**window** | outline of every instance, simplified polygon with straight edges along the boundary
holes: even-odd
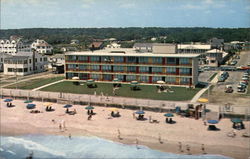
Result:
[[[141,67],[143,66],[139,67],[139,71],[141,72],[145,72],[146,73],[147,72],[148,74],[149,70],[149,67]]]
[[[167,67],[167,73],[174,74],[176,73],[176,68],[174,67]]]
[[[31,59],[29,59],[29,63],[31,63]]]
[[[176,59],[174,58],[167,58],[167,64],[176,64]]]
[[[28,72],[28,68],[24,68],[24,72]]]
[[[87,70],[87,65],[79,65],[79,69],[83,71],[86,70]]]
[[[128,66],[127,69],[128,72],[136,72],[136,67],[134,66]]]
[[[44,61],[47,61],[47,57],[44,57]]]
[[[91,68],[92,71],[98,71],[99,69],[99,65],[92,65]]]
[[[140,81],[143,82],[149,82],[149,77],[147,76],[140,76]]]
[[[104,74],[103,76],[103,80],[110,80],[108,81],[112,80],[112,75]]]
[[[79,56],[78,59],[80,61],[87,61],[88,59],[88,57],[86,56]]]
[[[97,56],[91,56],[90,59],[91,62],[99,62],[99,57]]]
[[[103,71],[111,71],[111,65],[103,65],[102,68]]]
[[[136,76],[132,75],[127,75],[126,77],[126,81],[132,81],[136,80]]]
[[[24,60],[24,64],[27,64],[29,62],[26,60]]]
[[[124,57],[114,57],[114,62],[119,63],[120,63],[124,62]]]
[[[154,76],[152,79],[153,82],[161,81],[162,79],[162,77],[158,76]]]
[[[14,71],[13,68],[8,68],[8,72],[13,72]]]
[[[114,78],[118,78],[118,80],[123,81],[123,77],[125,76],[121,75],[114,75]]]
[[[40,58],[40,62],[42,62],[42,58]]]
[[[187,75],[191,74],[191,69],[189,68],[180,68],[180,74]]]
[[[188,78],[182,77],[184,78],[180,78],[180,84],[189,84],[190,78]]]
[[[163,72],[162,69],[163,71],[162,67],[152,67],[152,72],[155,73],[163,73]]]
[[[153,63],[161,64],[162,62],[162,58],[160,57],[153,57]]]
[[[112,61],[111,58],[112,57],[106,56],[107,57],[103,56],[101,58],[102,63],[103,62],[111,62]]]
[[[148,57],[139,57],[139,63],[148,63]]]
[[[113,69],[115,72],[123,72],[124,71],[124,67],[122,66],[114,66]]]
[[[22,68],[18,68],[17,71],[18,72],[23,72],[23,69]]]
[[[176,78],[174,77],[166,77],[166,83],[175,84],[176,80]]]
[[[98,74],[91,74],[90,77],[91,78],[95,80],[99,80],[100,75]]]
[[[127,62],[130,63],[136,63],[136,57],[127,57]]]
[[[181,63],[179,64],[190,64],[189,61],[189,59],[187,58],[180,58],[179,62]]]
[[[35,62],[37,62],[37,58],[35,58]]]

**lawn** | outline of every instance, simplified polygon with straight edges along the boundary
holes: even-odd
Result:
[[[130,97],[137,98],[142,98],[160,100],[165,100],[180,101],[191,100],[192,98],[201,88],[189,89],[188,89],[184,87],[171,87],[171,90],[175,92],[171,93],[165,93],[167,92],[158,93],[155,85],[140,85],[138,86],[142,89],[141,90],[135,91],[130,90],[131,85],[129,84],[122,84],[122,88],[121,86],[117,91],[116,89],[116,96]],[[111,83],[96,83],[98,87],[96,88],[88,88],[85,83],[81,83],[85,85],[74,85],[73,82],[69,81],[64,81],[41,89],[41,91],[63,92],[67,93],[84,94],[94,94],[95,90],[97,95],[100,95],[103,91],[104,95],[113,96],[113,84]]]
[[[32,89],[37,88],[44,85],[54,82],[64,79],[64,77],[53,77],[51,78],[45,78],[31,79],[31,80],[18,83],[17,84],[17,89]],[[11,84],[13,85],[10,85],[6,87],[3,88],[6,88],[14,89],[16,88],[16,84]]]

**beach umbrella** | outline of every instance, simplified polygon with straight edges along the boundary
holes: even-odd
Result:
[[[208,120],[207,122],[210,124],[216,124],[220,121],[216,120]]]
[[[242,120],[238,118],[234,118],[230,120],[234,123],[241,123],[242,121]]]
[[[110,111],[118,112],[120,110],[117,108],[109,108]]]
[[[93,83],[94,81],[94,79],[89,79],[88,78],[87,83]]]
[[[157,84],[165,84],[165,82],[163,81],[157,81]]]
[[[43,103],[44,106],[50,106],[54,103],[48,102]]]
[[[173,117],[175,116],[171,113],[167,113],[163,115],[166,117]]]
[[[69,104],[68,104],[67,104],[62,107],[67,108],[69,108],[73,106]]]
[[[71,79],[73,80],[79,80],[79,77],[76,76]]]
[[[203,103],[207,103],[208,101],[208,99],[206,98],[200,98],[199,97],[198,102]]]
[[[137,81],[131,81],[131,85],[136,85],[140,83]]]
[[[88,106],[84,108],[87,110],[91,110],[95,108],[92,106]]]
[[[26,108],[29,109],[34,109],[36,105],[34,104],[27,104]]]
[[[145,112],[143,111],[137,111],[134,113],[139,114],[145,114]]]
[[[115,78],[114,77],[113,82],[119,82],[121,81],[117,78]]]
[[[13,99],[5,99],[4,102],[9,102],[13,101]]]
[[[32,103],[34,101],[30,100],[26,100],[26,101],[23,102],[25,103]]]

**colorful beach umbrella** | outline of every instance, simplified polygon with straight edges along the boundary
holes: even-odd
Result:
[[[242,120],[238,118],[234,118],[230,120],[234,123],[241,123],[242,121]]]
[[[131,85],[136,85],[140,83],[137,81],[131,81]]]
[[[94,81],[94,79],[91,79],[87,80],[87,83],[93,83]]]
[[[91,110],[95,108],[92,106],[88,106],[84,108],[87,110]]]
[[[117,108],[109,108],[110,111],[118,112],[120,110]]]
[[[67,104],[62,107],[67,108],[69,108],[73,106],[69,104],[68,104]]]
[[[43,103],[44,106],[50,106],[54,103],[48,102]]]
[[[13,101],[13,99],[5,99],[4,102],[9,102]]]
[[[26,100],[26,101],[23,102],[25,103],[32,103],[34,101],[30,100]]]
[[[208,99],[206,98],[200,98],[199,97],[198,102],[203,103],[207,103],[208,101]]]
[[[137,111],[134,113],[139,114],[145,114],[145,112],[143,111]]]
[[[216,124],[220,121],[216,120],[208,120],[207,122],[210,124]]]
[[[79,80],[79,77],[76,77],[76,76],[71,79],[73,80]]]
[[[119,82],[121,81],[117,78],[115,78],[114,77],[113,82]]]
[[[171,113],[167,113],[163,115],[166,117],[173,117],[175,116]]]
[[[34,104],[27,104],[26,108],[29,109],[34,109],[36,105]]]

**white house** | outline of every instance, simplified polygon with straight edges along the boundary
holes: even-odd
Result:
[[[33,52],[19,52],[18,54],[9,56],[4,58],[4,65],[3,63],[4,70],[4,74],[7,75],[15,75],[22,76],[35,73],[42,72],[46,70],[47,69],[48,59],[47,61],[47,56],[37,53]]]
[[[0,40],[0,52],[5,53],[11,54],[15,54],[19,51],[18,50],[22,48],[23,46],[22,42],[19,40],[20,41],[10,40],[9,40],[4,39]]]
[[[115,42],[110,43],[108,46],[107,44],[107,48],[120,48],[121,46],[122,45]]]
[[[211,49],[211,45],[209,44],[178,44],[177,49],[178,49],[178,53],[198,53],[196,54],[204,53],[209,50]]]
[[[46,54],[52,54],[52,51],[53,47],[45,41],[44,40],[40,40],[39,39],[35,40],[31,45],[31,48],[35,50],[39,53]]]
[[[211,66],[217,67],[221,64],[223,60],[223,59],[229,54],[221,50],[215,49],[212,50],[210,50],[206,52],[206,65]]]

